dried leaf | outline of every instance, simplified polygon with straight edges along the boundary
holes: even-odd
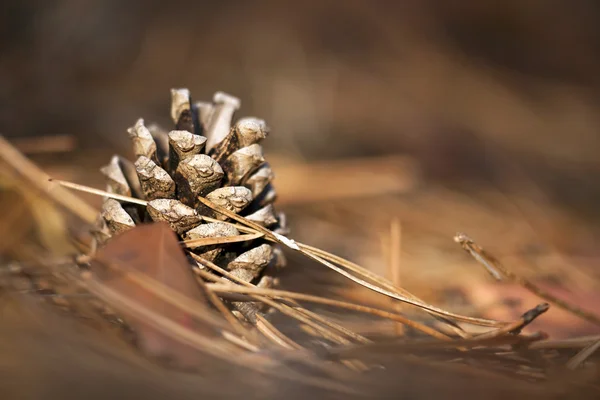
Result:
[[[139,273],[192,300],[198,310],[210,314],[207,304],[206,289],[196,281],[176,236],[166,223],[155,223],[140,226],[125,232],[108,243],[97,255],[97,259],[92,265],[92,270],[96,279],[110,289],[186,329],[208,337],[216,337],[218,333],[216,327],[199,321],[181,307],[177,306],[154,293],[120,271]],[[163,333],[147,322],[134,315],[125,315],[126,320],[137,333],[140,347],[146,353],[153,356],[167,357],[178,364],[185,365],[198,365],[202,358],[188,346]],[[118,304],[113,304],[113,308],[119,309]]]

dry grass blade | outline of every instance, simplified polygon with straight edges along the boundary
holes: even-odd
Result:
[[[260,350],[260,348],[248,342],[245,338],[239,337],[230,333],[231,332],[224,331],[222,334],[223,338],[231,343],[235,344],[243,349],[257,354]]]
[[[598,340],[590,344],[574,356],[567,362],[566,367],[569,369],[573,370],[577,368],[587,359],[595,353],[600,347],[600,338]]]
[[[285,335],[276,328],[267,320],[258,313],[256,316],[256,326],[259,331],[267,338],[277,345],[290,350],[303,350],[304,348]]]
[[[356,333],[351,330],[346,328],[331,321],[312,311],[305,309],[298,305],[299,306],[293,306],[295,310],[320,323],[350,338],[359,343],[371,343],[372,341],[359,334]]]
[[[208,207],[238,222],[254,229],[258,232],[262,232],[266,238],[280,243],[300,252],[304,255],[324,265],[338,273],[359,284],[378,293],[383,294],[406,303],[416,306],[439,316],[477,325],[496,327],[506,325],[503,322],[464,316],[452,313],[427,304],[415,296],[395,287],[392,283],[365,269],[342,258],[333,255],[319,249],[296,242],[269,230],[249,220],[213,203],[203,197],[198,197],[199,201]],[[335,260],[339,264],[351,270],[371,279],[381,285],[391,289],[387,290],[357,277],[334,265],[327,260]]]
[[[218,206],[205,198],[198,197],[199,201],[208,207],[254,230],[255,231],[244,230],[249,233],[263,233],[265,238],[282,244],[301,253],[353,281],[369,289],[392,298],[420,308],[437,316],[471,324],[492,327],[500,327],[506,325],[506,322],[465,316],[453,313],[427,304],[413,295],[395,286],[387,280],[347,260],[311,246],[296,242],[263,227],[222,207]],[[137,204],[146,205],[145,201],[125,196],[118,196],[104,191],[62,181],[55,181],[66,187]],[[374,281],[383,287],[378,286],[359,278],[332,264],[334,262],[350,270]],[[458,327],[445,319],[448,324]]]
[[[251,297],[276,309],[282,313],[303,323],[304,323],[314,329],[327,339],[340,344],[348,344],[349,341],[329,328],[313,321],[313,320],[292,307],[287,305],[278,303],[264,296],[256,295],[251,295]],[[256,286],[239,279],[225,270],[215,264],[200,257],[192,253],[189,253],[191,257],[195,259],[198,263],[219,273],[228,279],[246,287],[254,288]],[[340,331],[345,329],[336,325],[336,330]],[[229,286],[234,286],[229,282],[223,280]],[[354,336],[359,334],[354,333]],[[333,324],[331,321],[329,324]]]
[[[451,319],[476,325],[491,327],[499,327],[504,326],[506,322],[470,317],[457,314],[441,309],[423,302],[422,300],[400,288],[396,288],[392,283],[381,277],[349,261],[320,249],[300,243],[299,246],[303,251],[312,255],[308,257],[316,256],[318,261],[346,277],[359,284],[376,292],[400,301],[420,308],[432,314]],[[365,281],[350,274],[346,271],[323,261],[324,260],[334,262],[358,274],[374,281],[381,285],[380,287]]]
[[[265,374],[338,392],[356,394],[355,390],[330,379],[307,377],[289,370],[281,372],[276,368],[275,361],[270,358],[255,356],[243,358],[234,355],[239,352],[238,348],[229,346],[225,343],[216,343],[214,339],[201,335],[174,322],[133,301],[104,285],[98,282],[88,281],[85,286],[94,294],[110,304],[119,304],[119,309],[131,315],[136,315],[145,320],[154,328],[171,337],[203,353],[236,365],[255,370]]]
[[[509,270],[494,257],[477,244],[469,237],[463,233],[458,233],[454,239],[468,253],[484,266],[494,278],[499,279],[503,276],[512,281],[520,285],[537,296],[579,317],[600,326],[600,316],[585,310],[556,297],[529,281],[521,277]]]
[[[259,314],[255,314],[257,320],[255,325],[261,334],[274,343],[287,349],[305,349],[285,335],[272,325],[272,324]],[[218,282],[223,279],[200,269],[194,269],[194,272],[207,281]],[[214,294],[219,292],[207,286],[210,292]],[[228,282],[225,286],[229,287],[239,287]],[[237,323],[241,325],[238,319],[233,316],[230,311],[230,315],[234,318]],[[228,293],[233,293],[230,291],[228,292],[221,292],[221,294]],[[302,312],[301,309],[296,311]]]
[[[280,354],[288,359],[297,359],[303,362],[309,361],[303,355],[308,354],[306,349],[302,346],[284,334],[260,314],[256,314],[256,321],[255,325],[258,331],[270,341],[288,350],[293,349],[300,351],[300,353],[292,353]],[[317,360],[317,364],[314,363],[310,364],[329,373],[342,374],[339,376],[345,376],[344,371],[332,370],[326,366],[321,364]],[[225,279],[213,276],[211,280],[223,280]],[[260,300],[259,296],[253,296],[249,298],[256,300]],[[229,281],[226,285],[232,286]],[[308,310],[297,310],[300,312]],[[195,271],[200,272],[200,269]]]
[[[251,287],[241,287],[228,284],[207,284],[207,289],[221,293],[234,293],[255,294],[284,299],[291,299],[316,303],[365,313],[392,320],[418,330],[426,334],[441,340],[450,340],[450,337],[427,326],[411,320],[395,313],[357,304],[316,296],[280,290]]]
[[[207,199],[200,196],[196,198],[203,204],[213,210],[236,221],[253,229],[257,232],[261,232],[268,238],[295,250],[299,250],[296,242],[272,231],[231,211],[214,203]]]
[[[153,334],[152,339],[161,341],[158,346],[167,346],[170,353],[187,361],[191,358],[195,362],[194,354],[190,354],[190,347],[204,354],[208,354],[245,367],[255,369],[263,373],[328,389],[345,392],[352,392],[352,390],[328,379],[304,377],[292,371],[283,372],[273,368],[277,362],[272,359],[259,356],[248,358],[240,357],[240,345],[245,349],[255,350],[256,347],[240,339],[229,335],[225,337],[227,341],[219,340],[209,331],[191,327],[187,318],[182,318],[172,310],[183,308],[189,313],[207,321],[207,325],[224,327],[221,322],[217,325],[212,325],[210,313],[203,304],[196,301],[186,305],[185,295],[188,291],[180,288],[183,293],[178,293],[171,288],[148,277],[130,266],[124,271],[119,271],[117,275],[109,276],[107,281],[112,287],[94,279],[85,280],[86,287],[94,294],[108,303],[115,309],[129,316],[129,320],[144,321],[136,330],[138,334]],[[134,228],[109,243],[103,251],[124,243],[130,245],[123,238],[127,236],[139,235],[147,237],[146,230],[162,230],[172,236],[171,243],[176,245],[176,249],[163,254],[167,256],[179,255],[185,259],[173,232],[164,224],[156,223]],[[173,266],[178,263],[169,263],[171,269],[163,276],[151,267],[146,269],[160,276],[172,285],[188,285],[181,281],[181,277],[174,276]],[[189,347],[180,349],[155,334],[153,330],[178,343]],[[150,294],[142,295],[140,291],[126,282],[125,277],[133,281]],[[156,300],[152,300],[154,296],[176,308],[166,308]],[[187,261],[182,260],[180,264],[187,271]],[[127,249],[126,254],[132,257],[131,249]],[[112,251],[116,256],[121,257],[119,251]],[[151,258],[160,260],[162,257],[150,256]],[[303,362],[312,363],[304,357]],[[147,305],[152,305],[155,310],[150,309]],[[126,288],[137,290],[133,293]],[[107,258],[101,253],[100,258]],[[160,314],[167,312],[166,317]],[[197,315],[200,311],[205,315]],[[234,343],[233,348],[228,342]],[[169,281],[175,278],[175,282]],[[141,326],[145,331],[140,330]]]
[[[36,188],[43,193],[47,193],[50,198],[67,209],[87,223],[93,223],[97,215],[97,211],[84,201],[72,193],[61,188],[56,188],[53,190],[48,190],[48,182],[50,177],[22,154],[15,148],[0,134],[0,158],[12,169],[19,175],[26,179]]]
[[[256,314],[256,321],[255,325],[258,331],[270,341],[279,346],[287,350],[295,350],[291,353],[279,354],[284,359],[295,360],[321,370],[328,375],[337,375],[341,377],[345,376],[342,371],[334,369],[327,365],[323,365],[319,360],[313,360],[312,355],[303,347],[284,334],[259,314]],[[318,387],[322,387],[329,390],[340,391],[346,393],[355,393],[354,389],[346,388],[342,389],[337,383],[326,379],[312,378],[306,377],[302,375],[297,375],[291,371],[281,372],[288,379],[295,381],[308,383]],[[235,343],[254,352],[260,351],[256,347],[248,348],[248,343],[241,340],[242,344],[237,341],[232,341]],[[278,376],[280,374],[267,371],[262,371]],[[260,300],[257,296],[254,300]],[[195,272],[200,272],[196,268]]]
[[[266,298],[260,298],[259,300],[277,309],[288,316],[295,318],[307,324],[329,338],[339,343],[347,343],[346,339],[330,331],[321,325],[314,322],[294,309],[290,307],[278,304]],[[254,234],[260,233],[267,234],[273,239],[289,246],[292,242],[292,248],[297,248],[294,242],[282,236],[263,228],[259,225],[237,215],[221,207],[216,206],[211,202],[203,198],[199,197],[200,201],[217,209],[222,213],[235,219],[240,218],[241,222],[254,228]],[[145,205],[147,202],[126,196],[115,195],[101,190],[90,188],[84,186],[62,181],[55,181],[63,186],[76,190],[86,191],[90,193],[113,198],[124,201]],[[220,268],[213,264],[211,268],[219,268],[219,272],[229,277],[230,279],[237,280],[237,279]],[[198,261],[205,261],[191,253],[190,255]],[[259,232],[255,229],[259,228]],[[283,243],[281,238],[284,238]]]
[[[306,357],[307,354],[304,348],[285,335],[258,314],[256,314],[257,323],[256,324],[258,330],[267,338],[280,346],[284,347],[289,350],[290,346],[302,352],[298,354],[294,353],[284,354],[285,358],[297,360],[322,370],[328,374],[333,374],[345,376],[343,372],[324,364]],[[287,315],[304,323],[316,329],[321,329],[321,333],[327,338],[336,342],[331,336],[325,327],[321,327],[310,320],[303,319],[298,311],[292,308],[277,303],[267,298],[261,296],[251,295],[250,297],[256,301],[261,301]],[[228,279],[251,288],[256,286],[239,279],[209,261],[205,260],[191,252],[190,254],[199,264],[222,274],[224,277],[211,276],[210,280],[223,282],[228,286],[235,286]],[[200,269],[195,268],[194,270],[197,274],[203,275]],[[280,340],[285,341],[288,345],[282,346]],[[355,393],[352,389],[347,388],[345,391]]]
[[[214,292],[209,290],[207,292],[209,299],[212,303],[221,313],[224,317],[235,330],[239,334],[244,337],[248,338],[251,334],[238,319],[232,314],[230,309],[226,307],[220,298],[214,294]],[[217,277],[205,271],[198,269],[193,270],[203,278],[207,280],[217,280]],[[253,342],[256,340],[252,340]]]
[[[51,178],[48,178],[47,180],[58,184],[63,187],[79,191],[110,198],[117,200],[140,205],[147,206],[148,202],[147,201],[128,196],[120,195],[115,193],[111,193],[106,191],[93,188],[87,186],[74,183]],[[94,211],[94,221],[97,215],[97,211]]]
[[[405,297],[414,301],[424,303],[420,298],[401,288],[396,287],[392,282],[348,260],[312,246],[304,244],[300,244],[301,249],[320,257],[328,261],[338,264],[351,271],[363,277],[371,280],[381,286],[395,292],[399,295]]]
[[[311,327],[321,337],[336,344],[345,345],[351,344],[351,341],[344,336],[336,332],[341,332],[341,329],[333,329],[320,323],[314,321],[309,317],[290,306],[278,303],[266,297],[259,296],[256,298],[281,312],[283,314]]]
[[[202,238],[180,241],[184,246],[188,248],[192,248],[204,246],[225,244],[250,241],[261,237],[265,235],[261,233],[251,233],[253,234],[248,234],[225,237],[214,237]]]

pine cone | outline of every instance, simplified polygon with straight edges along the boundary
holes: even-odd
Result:
[[[287,234],[284,214],[276,213],[273,204],[276,197],[272,182],[274,175],[269,165],[265,161],[260,143],[270,131],[263,120],[251,117],[241,118],[231,127],[233,115],[240,106],[239,99],[221,92],[215,93],[212,103],[201,102],[192,103],[188,89],[171,89],[171,116],[175,125],[173,130],[168,133],[155,125],[146,126],[143,119],[139,119],[128,131],[137,160],[133,163],[119,156],[114,156],[108,165],[100,169],[107,179],[107,192],[148,200],[147,207],[111,199],[105,199],[94,235],[100,246],[114,236],[139,224],[165,220],[181,239],[236,236],[241,234],[234,226],[220,222],[203,222],[202,215],[222,220],[227,218],[206,207],[196,199],[203,196],[215,203],[281,234]],[[280,247],[259,239],[235,244],[203,246],[190,251],[224,268],[240,279],[264,286],[274,286],[272,271],[286,265]],[[249,310],[248,304],[236,303],[238,309],[252,319],[254,310]]]

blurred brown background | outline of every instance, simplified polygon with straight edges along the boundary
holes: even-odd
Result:
[[[387,237],[390,221],[397,217],[402,228],[400,283],[423,297],[465,312],[484,313],[512,293],[510,288],[493,283],[452,241],[453,233],[464,230],[522,275],[538,280],[591,310],[598,307],[600,201],[599,117],[600,71],[600,3],[591,0],[467,1],[212,1],[98,0],[2,1],[0,28],[0,131],[54,176],[98,187],[103,183],[98,170],[114,152],[130,154],[126,130],[138,117],[168,125],[169,87],[188,86],[196,100],[209,98],[220,89],[242,98],[241,114],[265,117],[273,132],[265,144],[268,158],[273,159],[283,209],[291,215],[294,237],[328,249],[387,275],[386,252],[393,246]],[[64,151],[42,152],[51,145],[39,138],[68,135]],[[561,335],[592,331],[589,325],[570,325]],[[325,187],[342,187],[338,193],[318,195]],[[527,304],[516,307],[517,312],[536,301],[517,294]]]

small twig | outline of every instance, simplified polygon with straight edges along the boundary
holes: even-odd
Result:
[[[115,193],[111,193],[103,190],[92,188],[87,186],[65,181],[51,178],[48,178],[48,181],[56,183],[63,187],[79,191],[101,196],[125,202],[146,206],[149,205],[147,201],[128,196],[120,195]],[[98,213],[95,211],[93,212],[96,214]]]
[[[259,232],[260,233],[256,233],[240,235],[224,237],[212,237],[193,239],[181,241],[181,244],[188,248],[194,248],[204,246],[225,244],[250,241],[261,237],[265,235]]]
[[[549,305],[546,303],[542,303],[524,313],[518,320],[503,327],[498,329],[475,336],[470,339],[475,340],[481,340],[494,338],[506,334],[519,334],[522,329],[526,326],[532,322],[539,316],[544,313],[549,309]]]
[[[522,277],[509,270],[494,257],[477,244],[469,237],[463,233],[458,233],[454,239],[468,253],[485,267],[495,279],[501,280],[503,275],[509,280],[520,285],[535,295],[583,319],[600,326],[600,317],[577,306],[558,298]]]

